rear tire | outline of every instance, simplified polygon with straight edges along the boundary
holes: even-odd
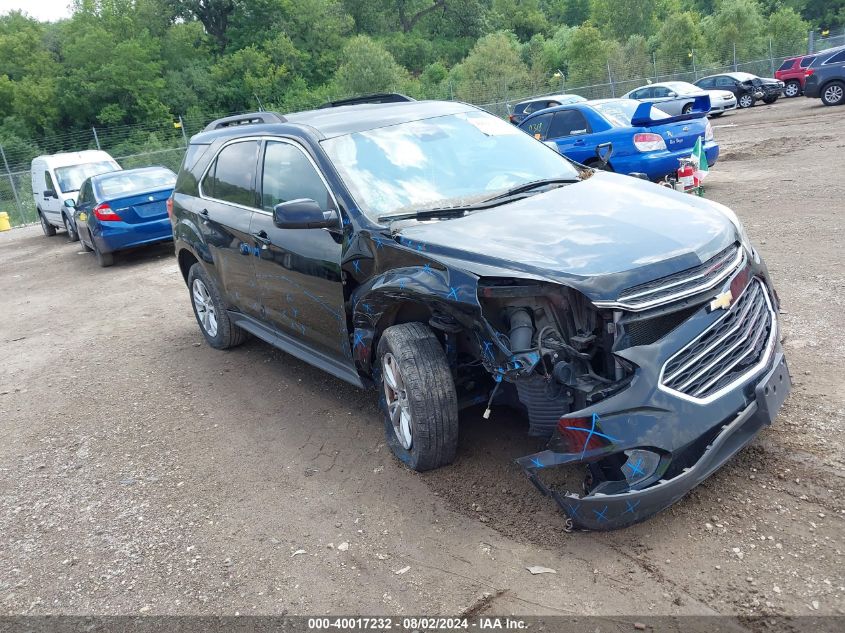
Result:
[[[721,112],[712,113],[710,116],[713,118],[717,118],[723,115],[725,111],[721,111]]]
[[[209,345],[216,349],[227,349],[241,344],[247,339],[247,332],[233,324],[226,310],[226,305],[216,284],[198,262],[190,268],[188,276],[188,284],[193,310],[201,331]]]
[[[56,235],[56,228],[51,224],[47,221],[43,214],[39,208],[38,214],[41,225],[43,232],[46,237],[51,237]]]
[[[745,109],[749,108],[753,106],[755,101],[753,95],[747,94],[743,94],[738,98],[737,102],[739,108]]]
[[[763,102],[768,105],[775,103],[778,99],[780,95],[772,95],[763,98]]]
[[[688,103],[683,106],[681,113],[683,115],[689,114],[692,110],[693,103]]]
[[[832,81],[823,87],[820,95],[822,103],[827,106],[842,105],[845,101],[845,82],[839,81]]]
[[[79,241],[79,235],[74,223],[68,218],[66,214],[63,214],[63,220],[69,243]]]
[[[799,81],[795,80],[791,80],[786,83],[784,90],[784,97],[791,98],[799,96],[801,93],[801,86]]]
[[[383,395],[381,405],[384,415],[386,441],[395,455],[410,468],[417,471],[426,471],[449,464],[455,459],[458,441],[458,411],[455,385],[444,350],[431,329],[422,323],[408,323],[393,326],[385,330],[379,341],[377,351],[377,382],[381,387]]]
[[[107,253],[101,252],[96,243],[92,239],[93,249],[96,256],[98,263],[101,267],[111,267],[114,263],[114,254],[110,252]]]

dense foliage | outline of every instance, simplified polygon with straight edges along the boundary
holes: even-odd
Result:
[[[399,90],[418,97],[457,98],[481,103],[502,99],[518,91],[545,90],[607,81],[609,69],[620,76],[645,77],[654,67],[683,68],[695,63],[729,63],[735,51],[744,59],[767,56],[770,51],[801,52],[810,28],[845,26],[845,0],[76,0],[72,19],[43,24],[14,11],[0,19],[0,143],[14,154],[26,155],[31,139],[79,130],[172,121],[179,115],[197,121],[216,113],[271,107],[287,111],[313,106],[329,98],[358,93]],[[127,144],[155,147],[155,139],[126,137]]]

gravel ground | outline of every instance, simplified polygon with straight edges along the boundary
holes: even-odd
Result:
[[[204,345],[170,246],[132,253],[107,270],[61,235],[45,239],[37,226],[0,235],[0,614],[320,614],[325,612],[375,614],[845,614],[843,565],[845,357],[845,285],[843,267],[845,108],[826,108],[800,97],[713,120],[723,155],[709,177],[707,196],[735,208],[768,263],[783,301],[787,353],[796,386],[777,421],[737,458],[677,505],[642,525],[611,533],[564,533],[562,516],[521,475],[510,459],[537,448],[524,434],[525,422],[501,410],[484,422],[476,410],[464,413],[459,458],[451,467],[422,475],[405,470],[388,452],[372,392],[363,393],[255,340],[227,353]],[[529,575],[530,564],[554,568],[557,574]]]

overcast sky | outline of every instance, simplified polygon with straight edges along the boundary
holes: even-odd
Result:
[[[0,14],[5,14],[12,10],[21,10],[33,17],[41,21],[55,21],[64,18],[70,17],[71,13],[69,6],[72,0],[0,0]]]

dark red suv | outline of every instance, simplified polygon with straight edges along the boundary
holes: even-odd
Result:
[[[784,82],[785,86],[783,92],[786,97],[796,97],[803,93],[807,74],[806,70],[815,58],[815,55],[805,55],[786,59],[775,73],[775,78]]]

